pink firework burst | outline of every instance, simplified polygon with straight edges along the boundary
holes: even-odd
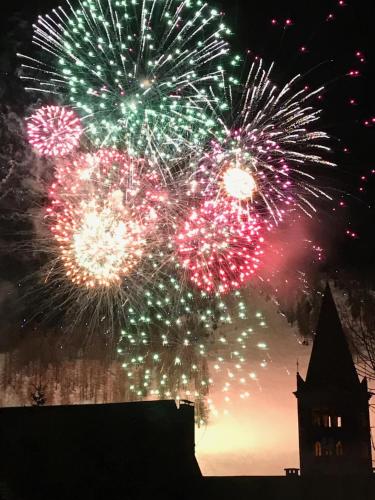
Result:
[[[51,230],[58,247],[60,258],[64,265],[67,277],[74,283],[92,288],[120,284],[123,278],[131,273],[139,263],[146,251],[153,247],[158,237],[158,228],[162,221],[162,213],[167,196],[160,186],[158,175],[151,165],[141,160],[136,160],[115,150],[102,149],[93,154],[78,154],[72,159],[64,159],[56,167],[56,181],[52,186],[50,192],[51,203],[47,209]]]
[[[254,276],[260,264],[264,239],[262,235],[263,229],[259,216],[253,215],[233,201],[220,199],[204,201],[199,207],[192,210],[176,237],[176,250],[182,267],[188,271],[191,281],[198,287],[208,293],[225,293],[242,286]]]
[[[59,106],[46,106],[37,110],[27,121],[27,132],[28,140],[31,145],[40,155],[54,157],[63,157],[70,153],[78,146],[81,135],[83,131],[80,119],[75,112],[67,108]]]

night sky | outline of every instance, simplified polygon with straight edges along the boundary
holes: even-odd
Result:
[[[322,85],[326,88],[317,98],[316,106],[324,108],[319,126],[331,136],[332,159],[338,166],[321,173],[321,187],[335,199],[319,207],[313,231],[315,240],[324,247],[324,259],[319,269],[325,276],[336,277],[346,272],[374,286],[375,272],[374,204],[375,174],[374,143],[375,137],[375,53],[374,34],[375,2],[371,0],[283,0],[227,0],[215,1],[211,4],[220,4],[226,12],[226,20],[233,30],[232,46],[244,58],[258,56],[268,63],[275,62],[273,80],[281,86],[298,73],[304,75],[303,83],[314,88]],[[298,344],[296,331],[289,330],[286,322],[269,310],[272,325],[269,340],[274,365],[266,374],[251,403],[246,402],[233,407],[231,416],[199,435],[198,452],[207,473],[276,473],[284,466],[297,466],[297,444],[295,402],[290,393],[293,389],[296,357],[305,366],[309,351]],[[21,113],[30,103],[17,76],[17,51],[30,53],[31,25],[38,14],[44,14],[60,4],[55,0],[24,1],[12,0],[2,7],[0,46],[0,98],[2,107],[9,105]],[[29,267],[27,258],[9,254],[9,249],[22,239],[24,228],[15,221],[3,217],[0,222],[3,235],[0,242],[0,316],[3,327],[0,333],[0,350],[5,351],[15,346],[19,327],[30,312],[25,303],[25,291],[19,289],[24,276],[36,270]],[[284,434],[275,435],[277,444],[268,442],[264,423],[259,416],[263,411],[267,425],[272,425],[272,413],[278,411],[288,424]],[[15,202],[18,210],[23,210],[22,199],[16,202],[11,195],[0,200],[0,210],[9,215]],[[231,434],[234,444],[231,450],[217,444],[217,438],[223,431]],[[251,416],[254,428],[246,431],[246,419]],[[240,431],[246,433],[248,450],[244,446]],[[284,388],[286,400],[278,396]]]
[[[337,267],[364,268],[368,274],[368,267],[373,267],[374,239],[370,229],[373,219],[373,194],[374,184],[371,172],[374,167],[373,154],[373,142],[375,126],[371,121],[375,114],[374,82],[374,49],[371,19],[374,17],[375,7],[371,0],[341,2],[334,0],[297,2],[292,0],[255,2],[227,1],[215,2],[224,7],[227,23],[233,28],[232,46],[241,55],[248,51],[250,57],[259,56],[267,63],[275,62],[273,78],[280,86],[297,73],[305,75],[304,83],[313,87],[324,85],[325,89],[316,105],[324,107],[321,125],[332,137],[333,160],[338,164],[338,168],[323,174],[322,183],[335,198],[336,202],[323,213],[320,219],[322,238],[330,240],[328,258],[329,268]],[[6,72],[5,79],[9,87],[3,98],[7,101],[19,101],[19,87],[13,78],[18,62],[13,52],[28,48],[31,35],[31,24],[37,15],[46,13],[60,3],[50,0],[27,2],[16,0],[3,7],[2,26],[3,67]],[[350,71],[359,72],[359,76],[349,76]],[[355,238],[348,235],[346,231],[355,234]],[[332,224],[337,230],[332,233]]]

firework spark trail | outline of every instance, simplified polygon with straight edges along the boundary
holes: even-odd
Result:
[[[278,223],[285,218],[287,212],[297,207],[310,217],[316,210],[314,204],[320,198],[332,199],[319,185],[314,169],[321,167],[332,167],[336,165],[324,158],[331,149],[323,143],[330,138],[326,133],[315,129],[315,124],[319,119],[320,111],[315,109],[308,104],[322,89],[311,91],[305,89],[293,91],[300,77],[296,76],[280,90],[270,81],[273,64],[268,68],[263,68],[263,62],[260,60],[252,64],[240,101],[240,111],[237,115],[233,114],[232,123],[227,127],[227,139],[222,142],[216,142],[203,158],[197,172],[192,174],[192,178],[200,182],[203,196],[214,197],[228,197],[242,205],[246,204],[251,212],[269,213],[273,223]],[[228,172],[233,182],[228,185]],[[241,192],[247,184],[247,192]]]
[[[215,117],[215,110],[223,109],[225,100],[223,62],[229,50],[225,37],[231,33],[222,21],[220,13],[205,3],[174,0],[166,2],[158,0],[132,2],[131,6],[126,2],[115,2],[111,0],[83,0],[76,9],[68,2],[68,9],[59,8],[50,15],[40,17],[34,28],[34,43],[46,52],[46,61],[39,61],[29,56],[20,55],[25,61],[23,78],[33,84],[28,89],[63,95],[67,103],[77,110],[87,125],[86,132],[96,146],[117,145],[125,146],[130,154],[157,155],[169,160],[183,157],[187,150],[203,146],[208,137],[222,129]],[[215,89],[215,99],[211,98],[212,87]]]
[[[165,306],[165,299],[169,287],[166,279],[166,289],[147,293],[147,312],[141,316],[130,310],[131,321],[126,329],[122,329],[118,352],[129,380],[130,388],[136,399],[144,399],[148,397],[183,399],[195,400],[197,407],[197,417],[201,417],[201,403],[208,404],[208,409],[214,413],[225,406],[232,398],[231,392],[239,390],[240,398],[249,397],[249,384],[257,379],[257,374],[247,358],[249,351],[259,350],[260,354],[268,348],[262,332],[267,327],[264,316],[258,311],[251,314],[240,293],[236,292],[223,298],[219,294],[212,296],[197,292],[189,292],[183,295],[173,314]],[[222,400],[206,400],[212,385],[221,386]],[[234,324],[241,327],[239,332],[232,329]],[[262,356],[261,368],[266,364]]]

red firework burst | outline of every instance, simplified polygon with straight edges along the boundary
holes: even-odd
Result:
[[[263,251],[262,225],[258,216],[250,214],[235,202],[226,199],[204,201],[198,208],[194,208],[178,233],[176,240],[177,254],[183,268],[188,270],[191,281],[202,290],[211,293],[219,292],[224,293],[240,287],[252,278],[257,271]]]
[[[36,111],[27,121],[27,129],[28,141],[37,152],[43,156],[60,157],[67,155],[77,147],[83,130],[80,119],[75,112],[64,107],[58,106],[45,106]]]

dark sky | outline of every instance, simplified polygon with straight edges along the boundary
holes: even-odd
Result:
[[[339,169],[322,177],[322,183],[330,188],[337,202],[327,209],[334,215],[333,219],[324,214],[321,221],[322,240],[333,238],[331,223],[339,228],[332,246],[336,250],[330,253],[335,266],[373,266],[374,242],[372,227],[374,212],[372,208],[374,191],[371,170],[375,165],[373,150],[375,126],[366,126],[365,122],[375,116],[375,105],[374,90],[375,86],[373,22],[375,15],[375,3],[371,0],[306,0],[302,2],[294,0],[263,0],[258,2],[250,0],[212,0],[212,4],[222,6],[226,14],[227,22],[233,29],[232,46],[242,55],[248,50],[251,54],[260,56],[268,63],[275,61],[274,79],[281,85],[298,72],[306,75],[306,82],[312,86],[324,85],[326,89],[317,105],[323,107],[324,111],[321,125],[333,138],[334,160],[339,164]],[[2,7],[2,31],[7,38],[2,40],[9,46],[9,28],[13,31],[11,37],[13,41],[18,39],[28,46],[31,33],[26,30],[38,14],[44,14],[62,3],[55,0],[24,1],[15,0]],[[359,78],[348,77],[350,70],[360,70]],[[346,235],[346,230],[356,233],[359,238],[351,238]],[[362,53],[365,61],[361,62],[357,52]],[[340,202],[345,203],[345,208],[340,207]],[[20,25],[20,19],[28,22]],[[355,105],[349,104],[354,99]]]

